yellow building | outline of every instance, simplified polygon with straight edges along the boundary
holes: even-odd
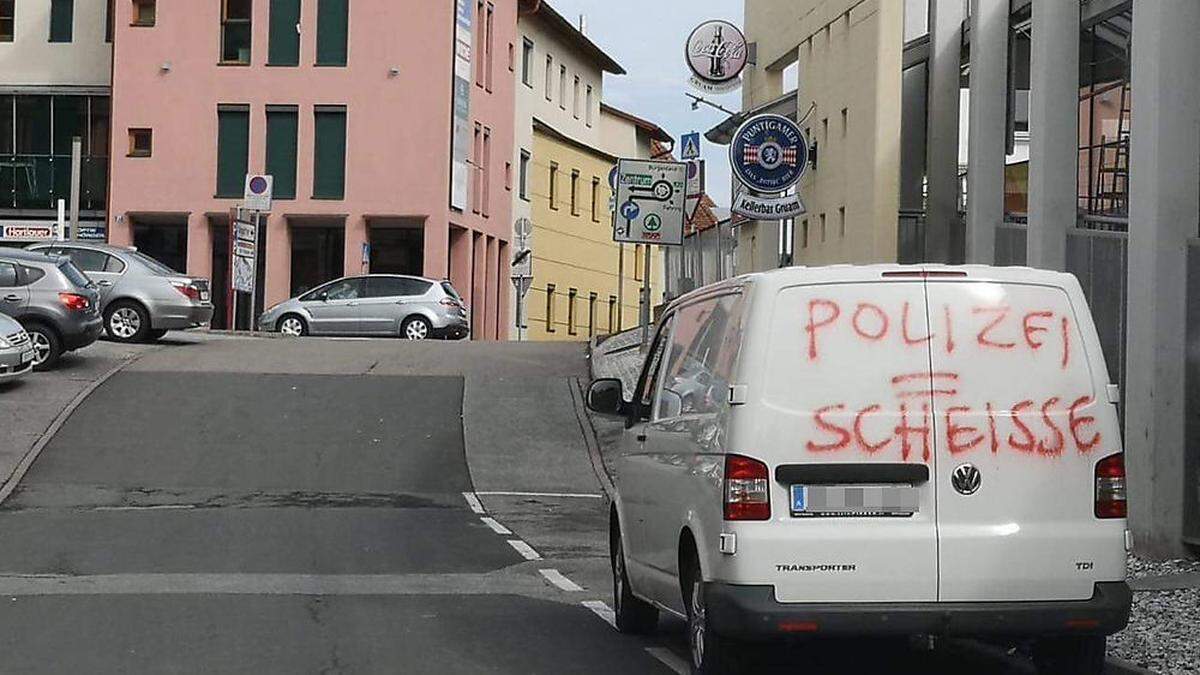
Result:
[[[533,285],[526,299],[526,340],[585,340],[598,335],[638,326],[644,255],[641,245],[619,245],[613,241],[608,176],[617,160],[617,156],[574,140],[535,120],[528,183],[532,217]],[[653,303],[661,298],[661,252],[652,249],[651,296]],[[606,107],[604,115],[618,115]]]

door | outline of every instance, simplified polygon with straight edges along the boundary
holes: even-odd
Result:
[[[310,334],[319,335],[351,335],[361,332],[361,310],[360,305],[366,294],[365,278],[349,278],[335,282],[313,295],[311,299],[303,302],[312,317],[309,327]]]
[[[754,381],[746,382],[749,402],[737,410],[738,424],[753,430],[738,453],[766,462],[771,481],[771,525],[740,530],[738,545],[764,552],[745,567],[746,583],[772,584],[780,602],[932,602],[937,600],[937,502],[930,474],[936,470],[930,388],[929,345],[947,338],[930,330],[920,276],[906,280],[876,279],[857,282],[784,287],[762,302],[772,305],[769,326],[753,325],[750,331],[767,330],[750,338],[763,347],[743,357],[753,362]]]
[[[13,317],[20,316],[29,300],[29,293],[28,288],[20,277],[17,265],[9,261],[0,260],[0,312]]]
[[[1030,283],[930,280],[928,286],[929,313],[935,331],[954,338],[932,342],[931,362],[934,375],[940,556],[940,601],[1066,600],[1091,598],[1096,571],[1110,565],[1119,569],[1123,555],[1120,522],[1098,520],[1094,514],[1094,465],[1099,459],[1120,451],[1114,407],[1096,387],[1092,372],[1104,372],[1103,366],[1088,363],[1095,342],[1083,339],[1094,332],[1084,304],[1075,304],[1064,289]]]
[[[362,332],[373,335],[399,335],[400,326],[402,321],[416,311],[415,303],[420,302],[421,298],[431,288],[431,283],[417,279],[402,277],[373,276],[367,278],[367,296],[361,304],[361,326]]]

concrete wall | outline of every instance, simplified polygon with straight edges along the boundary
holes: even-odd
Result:
[[[19,87],[31,85],[65,85],[107,87],[110,83],[112,55],[112,44],[105,40],[107,0],[74,0],[73,40],[69,43],[49,43],[50,0],[18,0],[15,4],[15,16],[14,41],[0,43],[0,84]]]

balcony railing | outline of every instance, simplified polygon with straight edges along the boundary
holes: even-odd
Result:
[[[54,210],[58,199],[70,199],[71,161],[70,155],[0,155],[0,209]],[[105,210],[107,203],[108,157],[88,156],[82,158],[80,206],[81,210]]]

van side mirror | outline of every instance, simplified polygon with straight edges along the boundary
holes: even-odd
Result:
[[[594,381],[590,384],[587,395],[587,405],[590,410],[602,415],[620,417],[626,414],[628,405],[623,396],[623,386],[620,380],[615,378],[602,378]]]

